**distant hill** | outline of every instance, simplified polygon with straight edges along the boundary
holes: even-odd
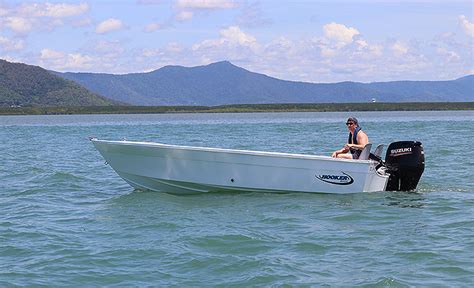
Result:
[[[252,72],[236,66],[227,61],[223,61],[204,66],[191,67],[169,66],[147,73],[139,73],[120,75],[88,73],[56,73],[66,79],[73,80],[94,92],[112,99],[136,105],[203,105],[208,106],[232,104],[291,103],[326,103],[369,102],[375,99],[379,102],[417,102],[440,101],[447,102],[474,101],[474,75],[467,76],[456,80],[448,81],[404,81],[367,83],[348,82],[320,84],[280,80],[261,74]]]
[[[40,107],[57,106],[98,106],[117,105],[119,103],[90,92],[85,88],[72,81],[61,78],[40,67],[17,63],[8,62],[4,60],[0,60],[0,107],[21,106],[36,106]]]

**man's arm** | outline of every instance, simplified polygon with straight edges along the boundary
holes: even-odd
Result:
[[[347,153],[349,150],[349,148],[345,146],[347,146],[347,143],[343,148],[336,151],[332,153],[332,157],[338,157],[336,156],[340,154]]]

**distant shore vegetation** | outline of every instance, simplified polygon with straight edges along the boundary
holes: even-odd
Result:
[[[79,114],[143,114],[166,113],[232,113],[255,112],[339,112],[362,111],[416,111],[459,110],[474,110],[474,102],[417,102],[387,103],[377,102],[375,103],[329,103],[307,104],[243,104],[212,106],[100,106],[54,107],[0,107],[0,115],[56,115]]]

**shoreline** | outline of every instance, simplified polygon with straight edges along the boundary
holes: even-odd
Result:
[[[342,112],[365,111],[434,111],[457,110],[474,110],[474,102],[418,102],[384,103],[380,102],[378,103],[326,103],[304,104],[242,104],[211,106],[95,106],[91,107],[87,106],[75,107],[0,107],[0,115],[64,115],[87,114],[154,114],[177,113],[248,113],[271,112]]]

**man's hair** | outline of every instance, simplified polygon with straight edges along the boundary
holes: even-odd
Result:
[[[354,122],[358,127],[358,122],[357,118],[350,116],[352,117],[349,117],[347,121],[351,121]]]

